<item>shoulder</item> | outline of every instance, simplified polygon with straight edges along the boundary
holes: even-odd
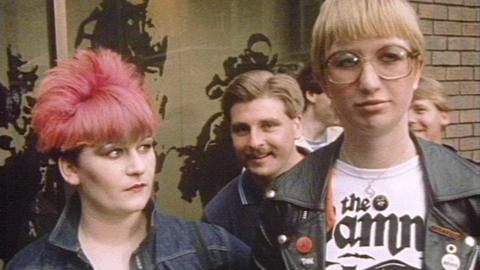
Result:
[[[480,170],[480,166],[470,162],[444,146],[429,142],[424,140],[418,139],[422,152],[422,161],[434,194],[434,199],[441,201],[450,200],[480,195]]]
[[[308,155],[305,159],[297,164],[290,170],[278,177],[271,187],[276,191],[275,195],[275,199],[292,203],[301,207],[316,209],[321,206],[317,203],[322,199],[322,194],[330,169],[334,164],[338,154],[338,149],[340,145],[341,141],[335,141],[335,142],[324,147],[322,147]]]
[[[160,255],[158,259],[161,261],[170,260],[174,258],[181,260],[185,256],[190,256],[203,257],[202,253],[207,252],[208,256],[222,258],[223,263],[227,263],[232,264],[238,262],[242,263],[247,261],[250,255],[250,248],[242,242],[222,228],[218,226],[197,221],[190,221],[168,215],[157,213],[155,219],[157,248]]]
[[[51,263],[55,261],[55,258],[59,256],[55,250],[56,249],[47,242],[48,236],[44,236],[38,239],[19,251],[8,263],[5,270],[28,269],[43,269],[52,266]]]
[[[224,217],[228,214],[227,211],[236,203],[240,204],[240,197],[238,189],[239,182],[241,177],[241,174],[232,180],[224,187],[209,201],[205,207],[204,212],[205,217],[208,221],[212,221],[212,219],[216,219]]]

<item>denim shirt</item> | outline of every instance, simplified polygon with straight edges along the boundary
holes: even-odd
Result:
[[[186,269],[246,269],[250,256],[250,249],[242,242],[221,228],[214,225],[185,220],[159,213],[156,206],[151,212],[152,228],[147,236],[130,258],[130,269],[155,270],[173,269],[177,270]],[[8,264],[6,270],[21,269],[93,269],[81,247],[77,236],[81,213],[81,205],[77,194],[74,194],[61,215],[54,230],[48,235],[32,243],[18,253]]]

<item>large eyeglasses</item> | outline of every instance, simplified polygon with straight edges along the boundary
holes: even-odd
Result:
[[[411,74],[415,60],[419,56],[419,52],[411,52],[404,48],[399,46],[386,46],[377,51],[373,59],[367,59],[355,52],[349,51],[339,51],[330,56],[326,62],[326,68],[328,81],[335,84],[349,84],[357,81],[361,74],[363,69],[363,65],[368,61],[372,64],[378,76],[385,80],[393,80],[406,77]]]

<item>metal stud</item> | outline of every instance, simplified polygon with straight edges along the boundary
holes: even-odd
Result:
[[[276,193],[274,190],[270,189],[265,192],[265,197],[271,199],[275,197]]]
[[[279,244],[283,244],[287,242],[288,239],[286,235],[282,234],[278,236],[277,239],[277,240]]]
[[[475,246],[476,242],[476,241],[473,237],[469,236],[465,238],[465,242],[468,246],[473,247]]]

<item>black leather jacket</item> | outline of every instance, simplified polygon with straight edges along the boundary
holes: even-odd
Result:
[[[269,269],[273,270],[290,269],[326,269],[325,254],[327,238],[325,206],[326,180],[339,154],[342,138],[335,142],[311,154],[294,168],[278,178],[266,193],[262,211],[257,242],[252,269]],[[480,221],[480,172],[479,167],[465,160],[456,154],[440,145],[414,138],[425,174],[426,188],[428,192],[427,212],[425,218],[424,250],[423,269],[433,270],[446,269],[471,270],[480,269],[480,265],[474,266],[479,259]],[[298,238],[305,236],[313,240],[313,249],[306,253],[298,252]],[[445,261],[447,252],[453,252],[458,261]],[[377,269],[392,269],[387,267]]]

